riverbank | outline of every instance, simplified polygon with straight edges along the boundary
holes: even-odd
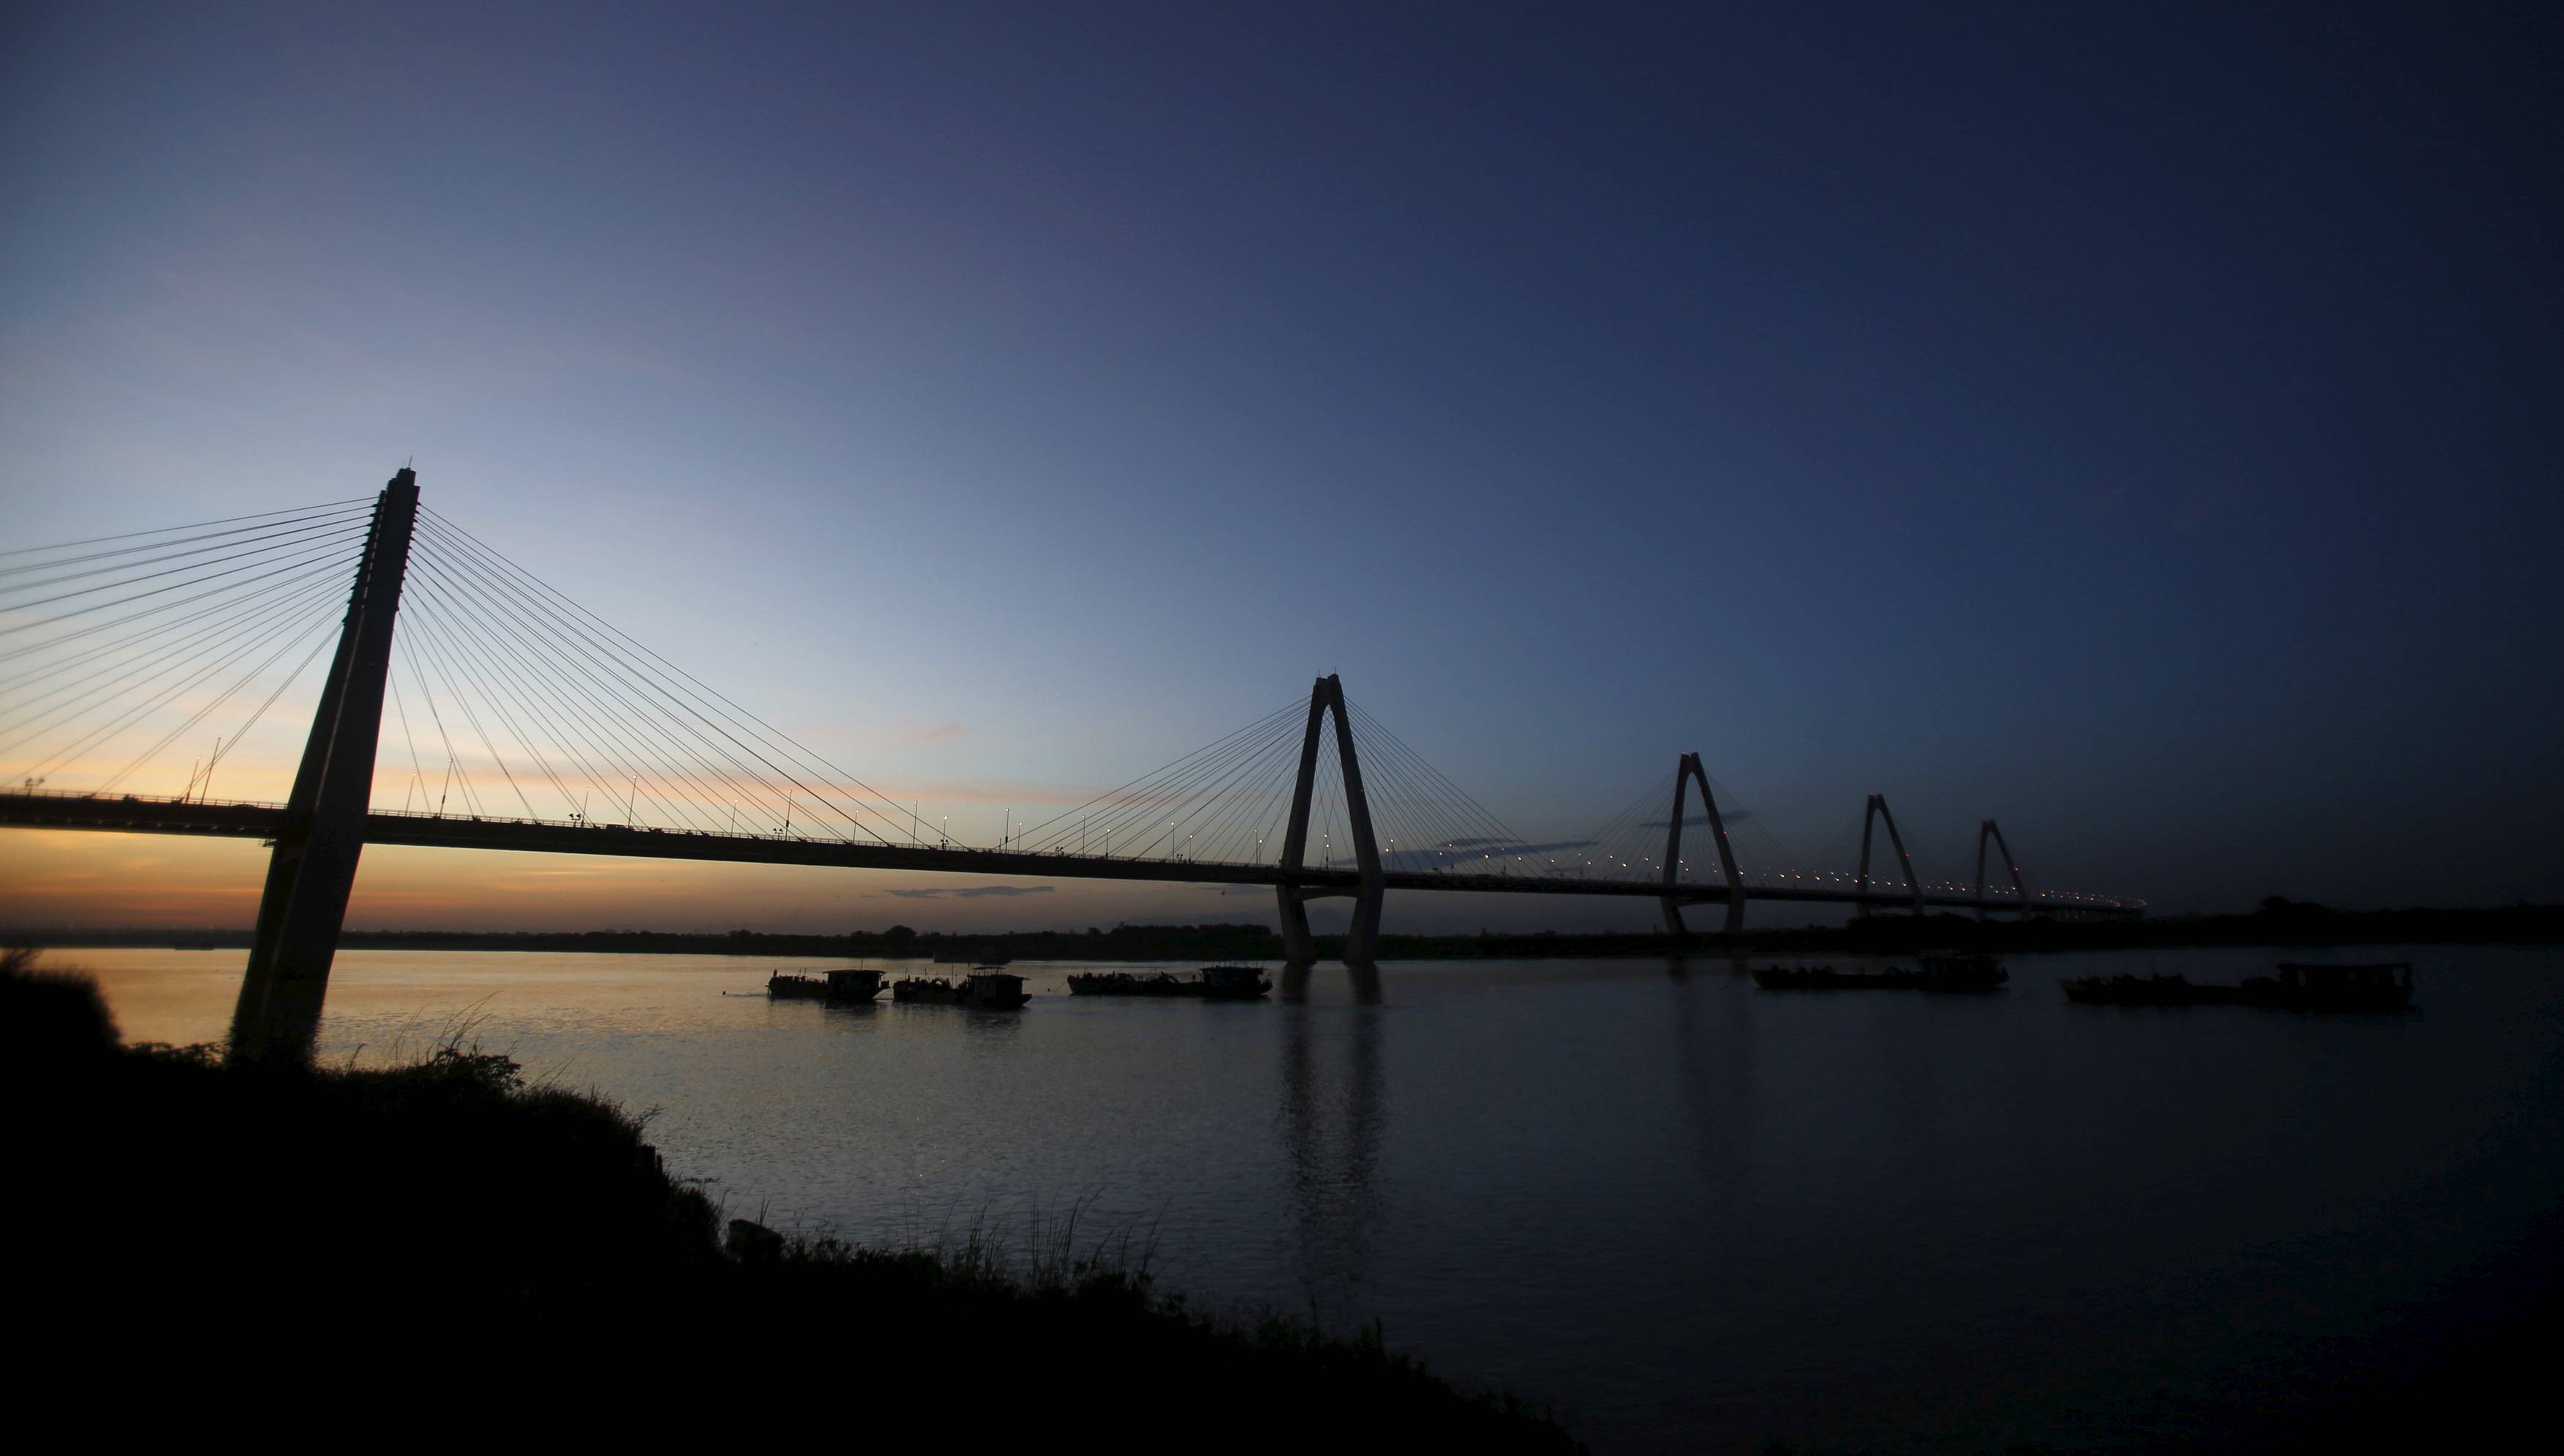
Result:
[[[1340,1439],[1351,1430],[1508,1451],[1580,1450],[1562,1426],[1509,1397],[1457,1389],[1368,1332],[1332,1337],[1292,1318],[1221,1318],[1157,1289],[1124,1232],[1082,1235],[1074,1222],[1009,1254],[983,1230],[949,1247],[887,1251],[781,1237],[722,1209],[645,1141],[650,1117],[565,1088],[529,1085],[517,1063],[456,1038],[408,1065],[278,1070],[227,1065],[207,1047],[123,1046],[93,986],[17,959],[0,973],[0,1080],[26,1115],[5,1243],[21,1271],[17,1317],[84,1377],[110,1374],[102,1356],[143,1361],[153,1387],[233,1387],[304,1406],[392,1381],[419,1395],[470,1402],[497,1385],[588,1426],[672,1409],[685,1398],[632,1377],[687,1351],[717,1358],[722,1375],[813,1389],[864,1382],[893,1403],[864,1419],[869,1433],[912,1424],[979,1441],[1018,1437],[1109,1440],[1116,1449],[1192,1449],[1254,1402],[1255,1441]]]

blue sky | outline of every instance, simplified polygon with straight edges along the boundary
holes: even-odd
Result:
[[[1848,839],[1873,789],[1955,871],[1990,814],[2042,881],[2215,910],[2276,892],[2359,905],[2555,898],[2545,841],[2564,807],[2554,650],[2564,286],[2557,264],[2558,24],[2548,7],[1793,6],[1740,15],[1643,6],[939,7],[26,7],[0,32],[0,520],[31,543],[362,494],[414,454],[429,503],[638,637],[870,775],[951,793],[955,811],[1120,782],[1257,716],[1325,673],[1532,838],[1590,829],[1690,750],[1806,850]],[[968,906],[991,925],[1190,911],[1068,887]]]

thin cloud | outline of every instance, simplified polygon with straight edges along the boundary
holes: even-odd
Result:
[[[1593,847],[1595,840],[1523,843],[1484,839],[1454,841],[1440,851],[1398,849],[1383,856],[1383,868],[1419,870],[1484,868],[1491,864],[1508,864],[1517,857],[1545,856],[1554,853]]]
[[[1754,816],[1751,810],[1739,809],[1721,809],[1721,819],[1730,825],[1751,820]],[[1706,813],[1686,816],[1682,822],[1687,826],[1708,825]],[[1637,828],[1668,828],[1668,820],[1643,821]]]

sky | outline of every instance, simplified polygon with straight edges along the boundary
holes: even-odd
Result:
[[[2564,522],[2564,248],[2558,242],[2564,18],[2551,6],[15,6],[0,50],[0,546],[30,545],[363,496],[414,461],[428,506],[759,715],[980,841],[1016,806],[1069,803],[1174,759],[1340,673],[1350,696],[1530,839],[1588,831],[1696,749],[1731,796],[1813,857],[1855,842],[1865,794],[1883,792],[1929,864],[1957,875],[1993,816],[2035,882],[2214,912],[2278,894],[2356,907],[2557,899],[2551,832],[2564,822],[2553,550]],[[373,849],[350,924],[811,929],[1271,918],[1261,898],[1072,882],[969,897],[974,880]],[[0,839],[0,921],[247,923],[260,878],[254,846],[12,831]],[[1646,925],[1651,906],[1391,898],[1389,930]],[[291,774],[290,734],[243,779]]]

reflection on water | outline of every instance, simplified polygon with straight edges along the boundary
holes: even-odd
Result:
[[[2564,1166],[2564,954],[2512,947],[2382,947],[2350,957],[2416,960],[2422,1012],[2405,1018],[2069,1005],[2059,976],[2159,969],[2229,983],[2268,967],[2271,952],[2230,949],[2015,958],[2011,987],[1990,995],[1760,993],[1733,960],[1399,963],[1361,977],[1330,964],[1282,977],[1285,998],[1247,1004],[1067,996],[1064,965],[1024,967],[1035,1002],[1017,1014],[889,1003],[833,1009],[752,995],[773,963],[713,957],[350,952],[340,956],[322,1034],[330,1055],[420,1052],[457,1027],[542,1076],[663,1111],[651,1133],[675,1169],[707,1178],[734,1213],[889,1245],[1086,1199],[1085,1227],[1155,1231],[1154,1269],[1200,1305],[1312,1309],[1337,1330],[1377,1316],[1389,1342],[1445,1371],[1574,1408],[1599,1451],[1759,1450],[1772,1432],[1803,1450],[2164,1449],[2244,1425],[2273,1395],[2309,1399],[2427,1360],[2490,1315],[2557,1295]],[[126,1038],[184,1043],[219,1037],[238,982],[241,952],[129,951],[65,954],[99,970]]]
[[[1285,963],[1277,984],[1277,996],[1284,1002],[1294,1003],[1307,1001],[1315,977],[1341,971],[1354,999],[1359,1003],[1376,1004],[1383,1000],[1383,982],[1381,970],[1375,962],[1337,962],[1314,965],[1308,962]]]
[[[1747,972],[1744,957],[1672,957],[1666,969],[1674,981],[1671,1023],[1683,1099],[1702,1186],[1716,1198],[1734,1198],[1749,1185],[1744,1174],[1752,1159],[1753,1043],[1745,1027],[1752,1010],[1749,998],[1721,994],[1700,982],[1701,975],[1738,976]],[[1721,1227],[1735,1221],[1732,1206],[1712,1215]]]
[[[1276,1120],[1289,1170],[1304,1308],[1331,1328],[1366,1317],[1373,1287],[1369,1236],[1377,1213],[1375,1178],[1386,1112],[1381,1094],[1380,1021],[1376,972],[1369,997],[1349,1007],[1313,1007],[1302,1003],[1284,1007],[1282,1097]]]

